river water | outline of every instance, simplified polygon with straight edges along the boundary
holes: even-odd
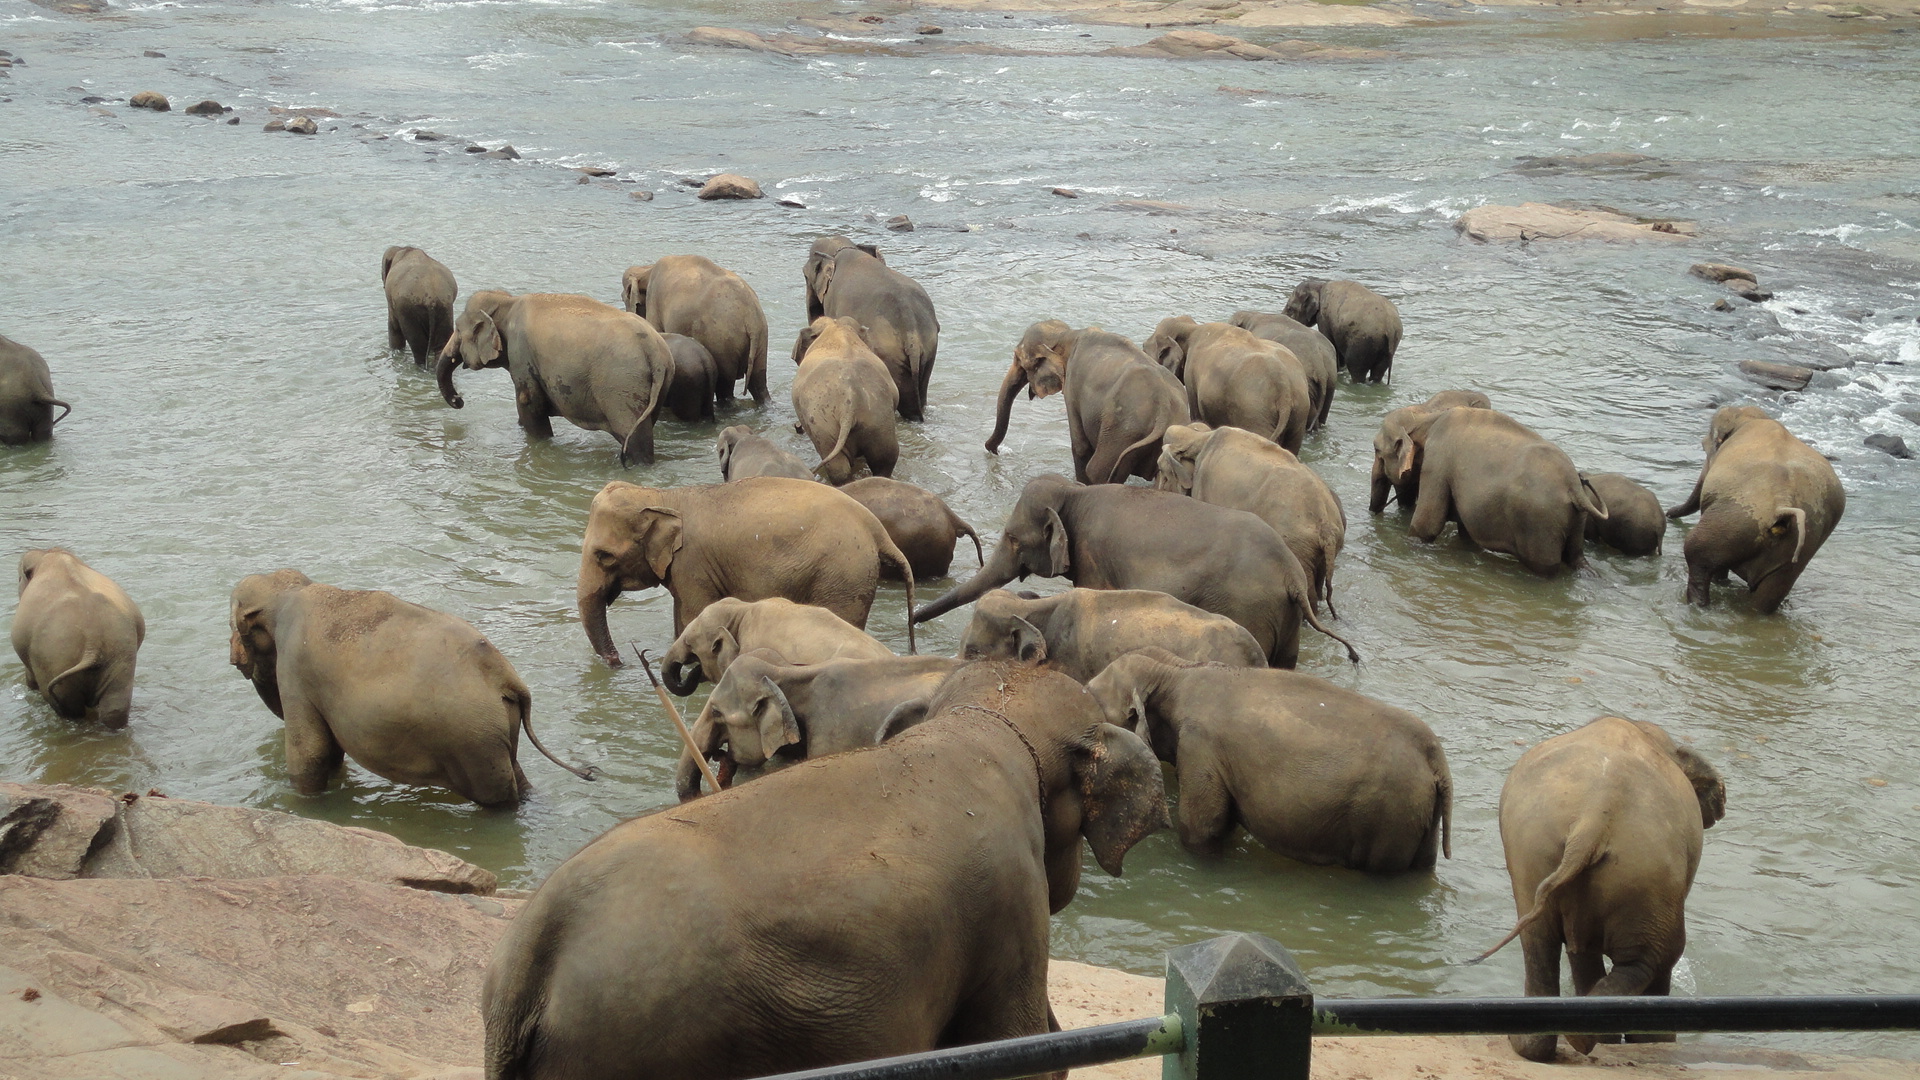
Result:
[[[1769,27],[1752,20],[1487,20],[1405,30],[1315,31],[1316,40],[1390,50],[1370,61],[1198,65],[1083,55],[1148,34],[1022,18],[915,12],[963,42],[1059,54],[775,57],[678,44],[674,33],[701,24],[780,29],[801,5],[381,0],[135,4],[89,20],[0,0],[0,45],[25,59],[0,86],[0,332],[43,351],[74,412],[50,445],[0,452],[0,553],[66,543],[129,589],[149,621],[131,727],[111,735],[63,723],[0,661],[0,775],[287,809],[458,852],[526,888],[606,826],[666,803],[677,742],[637,667],[612,672],[593,659],[572,607],[579,540],[590,496],[612,477],[665,486],[716,481],[711,428],[662,423],[658,465],[620,471],[610,438],[560,425],[551,444],[523,438],[501,372],[463,374],[464,412],[446,409],[427,375],[385,345],[378,261],[388,243],[423,245],[475,288],[617,294],[621,268],[673,252],[702,252],[743,273],[765,301],[775,338],[770,407],[731,414],[794,447],[786,349],[802,318],[799,267],[810,240],[834,231],[877,242],[936,299],[944,329],[927,423],[903,426],[900,477],[937,491],[991,539],[1026,478],[1070,465],[1060,399],[1020,403],[1000,457],[981,451],[1012,344],[1028,322],[1052,316],[1143,337],[1162,316],[1278,307],[1302,275],[1354,276],[1397,300],[1408,328],[1392,386],[1339,389],[1329,426],[1303,452],[1346,502],[1351,527],[1336,578],[1341,624],[1366,658],[1356,669],[1310,632],[1300,666],[1423,715],[1444,741],[1458,788],[1452,857],[1433,874],[1384,879],[1290,864],[1242,844],[1224,859],[1195,860],[1163,833],[1136,849],[1121,880],[1093,871],[1055,927],[1055,954],[1154,973],[1166,948],[1230,929],[1262,930],[1293,949],[1322,994],[1518,993],[1520,950],[1465,968],[1514,919],[1495,823],[1501,779],[1525,746],[1610,712],[1657,721],[1710,756],[1729,786],[1727,819],[1706,836],[1680,993],[1920,991],[1920,783],[1913,746],[1920,542],[1913,527],[1917,467],[1861,445],[1868,432],[1920,435],[1896,410],[1920,407],[1920,38],[1874,24]],[[1657,560],[1594,553],[1591,574],[1536,581],[1503,556],[1407,542],[1401,516],[1365,513],[1369,440],[1382,412],[1449,387],[1476,387],[1594,471],[1626,471],[1673,505],[1691,488],[1712,406],[1757,401],[1836,461],[1849,512],[1777,618],[1757,617],[1729,590],[1707,611],[1684,607],[1680,528]],[[608,774],[587,786],[526,751],[537,794],[516,813],[486,812],[354,770],[322,798],[295,797],[285,779],[278,723],[226,662],[226,595],[239,576],[284,565],[341,586],[385,589],[473,621],[518,665],[548,745]],[[1480,246],[1457,236],[1452,220],[1480,203],[1568,198],[1700,222],[1699,242]],[[1685,275],[1702,258],[1754,267],[1779,299],[1715,313],[1718,288]],[[241,124],[78,103],[147,89],[237,106]],[[1740,381],[1737,360],[1852,360],[1785,397]],[[807,206],[696,203],[681,181],[738,171]],[[660,591],[614,605],[615,640],[666,645],[670,605]],[[1658,158],[1636,169],[1524,171],[1517,158],[1608,151]],[[317,137],[261,133],[267,105],[331,107]],[[870,628],[902,649],[903,596],[891,589]],[[1818,1044],[1920,1056],[1920,1042],[1849,1036]],[[951,652],[965,620],[959,612],[923,629],[923,648]],[[519,148],[517,163],[461,153],[468,140]],[[1176,213],[1111,208],[1129,198],[1184,204]],[[617,168],[615,181],[576,184],[581,165]],[[894,235],[878,222],[903,212],[920,228]]]

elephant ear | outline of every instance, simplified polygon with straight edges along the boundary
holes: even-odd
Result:
[[[398,246],[390,246],[383,254],[381,270],[381,279],[383,283],[389,274],[393,261],[402,248]]]
[[[855,247],[876,259],[884,263],[884,257],[878,247],[872,244],[856,244]]]
[[[1048,567],[1047,576],[1057,577],[1066,576],[1070,570],[1069,547],[1069,540],[1066,528],[1056,510],[1050,507],[1047,511],[1047,520],[1046,531],[1048,551]]]
[[[645,312],[652,265],[631,267],[623,274],[623,305],[628,312],[645,317]]]
[[[1081,831],[1101,868],[1113,876],[1121,875],[1124,855],[1143,838],[1170,825],[1160,764],[1143,739],[1115,725],[1101,722],[1075,751],[1074,773],[1082,799]]]
[[[762,752],[769,759],[778,750],[788,745],[799,743],[802,739],[801,730],[787,696],[770,677],[762,676],[762,682],[769,695],[760,707],[759,728]]]
[[[665,583],[673,559],[684,543],[683,520],[677,511],[664,507],[651,506],[641,509],[637,531],[637,544],[654,576]]]
[[[1041,664],[1047,659],[1047,647],[1042,632],[1033,624],[1020,616],[1014,616],[1010,629],[1013,642],[1014,657],[1020,662],[1027,664]]]
[[[491,313],[482,311],[475,327],[475,356],[480,362],[480,366],[492,366],[498,362],[504,350],[504,344],[501,333],[496,322]]]
[[[900,703],[890,711],[879,729],[876,742],[883,742],[925,721],[927,717],[931,699],[921,698]]]
[[[736,637],[726,627],[718,627],[710,642],[710,653],[715,659],[716,669],[708,673],[715,683],[741,654]]]
[[[1724,817],[1726,798],[1724,782],[1712,765],[1691,748],[1675,744],[1673,749],[1676,762],[1686,776],[1695,793],[1700,805],[1703,828],[1710,828]]]
[[[738,439],[730,437],[731,429],[722,432],[716,443],[716,451],[723,482],[731,481],[730,468],[731,461]]]
[[[806,355],[819,335],[814,324],[810,323],[799,332],[792,353],[792,358],[796,365],[802,363]]]

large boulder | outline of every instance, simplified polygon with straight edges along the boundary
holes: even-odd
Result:
[[[1686,240],[1698,237],[1698,227],[1691,222],[1644,220],[1606,208],[1578,208],[1530,202],[1519,206],[1489,205],[1466,211],[1455,223],[1457,231],[1481,242],[1539,241],[1560,239],[1620,241],[1657,240]]]
[[[129,103],[130,107],[146,109],[161,112],[171,111],[171,104],[166,96],[151,90],[137,92],[130,98]]]
[[[703,200],[744,200],[765,198],[759,184],[750,178],[736,174],[724,173],[711,177],[699,190],[697,198]]]

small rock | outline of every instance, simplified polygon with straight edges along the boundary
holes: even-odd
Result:
[[[241,123],[239,116],[229,118],[226,122],[229,125],[238,125]]]
[[[870,14],[860,17],[859,21],[863,23],[874,24],[881,23],[885,21],[882,16]]]
[[[930,36],[943,34],[943,28],[938,26],[929,24],[919,27],[916,32],[917,34]]]
[[[278,132],[286,130],[286,121],[281,119],[270,120],[263,128],[263,131],[270,132]]]
[[[163,95],[153,91],[142,91],[133,95],[129,102],[130,107],[149,109],[160,112],[166,112],[172,110],[169,100]]]
[[[292,115],[301,115],[320,118],[339,118],[340,114],[330,109],[319,107],[292,107],[270,106],[268,111],[275,115],[287,116]]]
[[[92,107],[88,109],[90,115],[105,117],[114,117],[116,114],[109,110],[98,107]]]
[[[208,99],[187,107],[184,112],[189,115],[219,115],[228,110],[216,101]]]
[[[488,159],[505,160],[517,160],[521,156],[514,147],[509,144],[497,149],[483,153],[481,157]]]
[[[1910,459],[1915,456],[1901,437],[1889,434],[1877,433],[1867,436],[1864,440],[1864,445],[1884,452],[1896,458]]]
[[[305,135],[311,135],[316,134],[318,130],[316,122],[311,117],[299,116],[286,121],[284,127],[287,132]]]
[[[1749,270],[1728,264],[1712,263],[1698,263],[1689,268],[1690,275],[1712,282],[1719,283],[1738,278],[1743,278],[1750,282],[1757,281],[1757,275]]]
[[[149,49],[144,51],[143,55],[147,58],[163,58],[167,55],[163,52]]]
[[[1896,414],[1914,424],[1920,427],[1920,408],[1904,408],[1895,410]]]
[[[431,131],[415,129],[409,132],[414,141],[427,142],[443,141],[447,137],[439,133]]]
[[[1760,286],[1753,280],[1735,277],[1727,279],[1724,283],[1728,290],[1750,301],[1758,302],[1772,299],[1774,295],[1771,291]]]
[[[649,202],[654,200],[656,194],[652,191],[643,189],[630,192],[629,197],[635,201]]]
[[[1835,313],[1854,322],[1860,322],[1875,315],[1874,309],[1854,308],[1840,310]]]
[[[759,199],[764,197],[764,193],[754,180],[737,174],[723,173],[710,178],[699,190],[697,197],[702,200],[720,200]]]
[[[1814,373],[1814,369],[1798,365],[1774,363],[1765,361],[1745,360],[1738,365],[1740,372],[1751,380],[1771,389],[1787,391],[1797,391],[1805,388]]]
[[[1071,199],[1076,199],[1080,197],[1078,192],[1068,188],[1062,187],[1055,187],[1050,191],[1053,195]]]
[[[789,196],[783,198],[778,201],[778,205],[787,207],[804,209],[807,205],[798,198]]]
[[[586,166],[584,167],[575,167],[573,171],[581,173],[587,178],[610,177],[617,175],[617,170],[594,166]]]
[[[1712,306],[1712,310],[1724,312],[1733,310],[1733,305],[1725,298],[1721,298],[1716,300]]]
[[[98,95],[86,95],[79,100],[83,104],[98,104],[106,102],[108,99]]]
[[[910,232],[915,230],[915,226],[905,214],[888,218],[885,223],[885,227],[891,231],[900,232]]]
[[[487,148],[481,145],[476,144],[472,144],[465,147],[465,152],[472,154],[482,154],[487,152]]]

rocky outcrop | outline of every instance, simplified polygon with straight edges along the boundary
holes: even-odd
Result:
[[[1580,208],[1528,202],[1518,206],[1490,205],[1467,211],[1455,223],[1458,232],[1481,242],[1502,242],[1568,239],[1619,241],[1658,240],[1687,240],[1698,236],[1698,226],[1689,222],[1640,219],[1608,208]]]
[[[1786,391],[1802,390],[1807,386],[1815,372],[1814,368],[1801,365],[1752,360],[1739,362],[1738,369],[1742,375],[1755,382],[1770,389]]]
[[[170,101],[162,94],[154,91],[141,91],[134,94],[129,100],[129,106],[160,112],[171,111]]]
[[[184,111],[187,115],[202,115],[215,116],[220,115],[229,110],[218,102],[214,100],[208,99],[187,107]]]
[[[1724,284],[1729,291],[1746,299],[1757,302],[1771,299],[1775,294],[1757,284],[1757,275],[1751,271],[1731,264],[1713,263],[1698,263],[1690,267],[1689,274],[1707,281]]]
[[[747,200],[764,198],[764,193],[756,181],[738,174],[723,173],[714,176],[705,182],[697,194],[697,198],[703,200]]]

